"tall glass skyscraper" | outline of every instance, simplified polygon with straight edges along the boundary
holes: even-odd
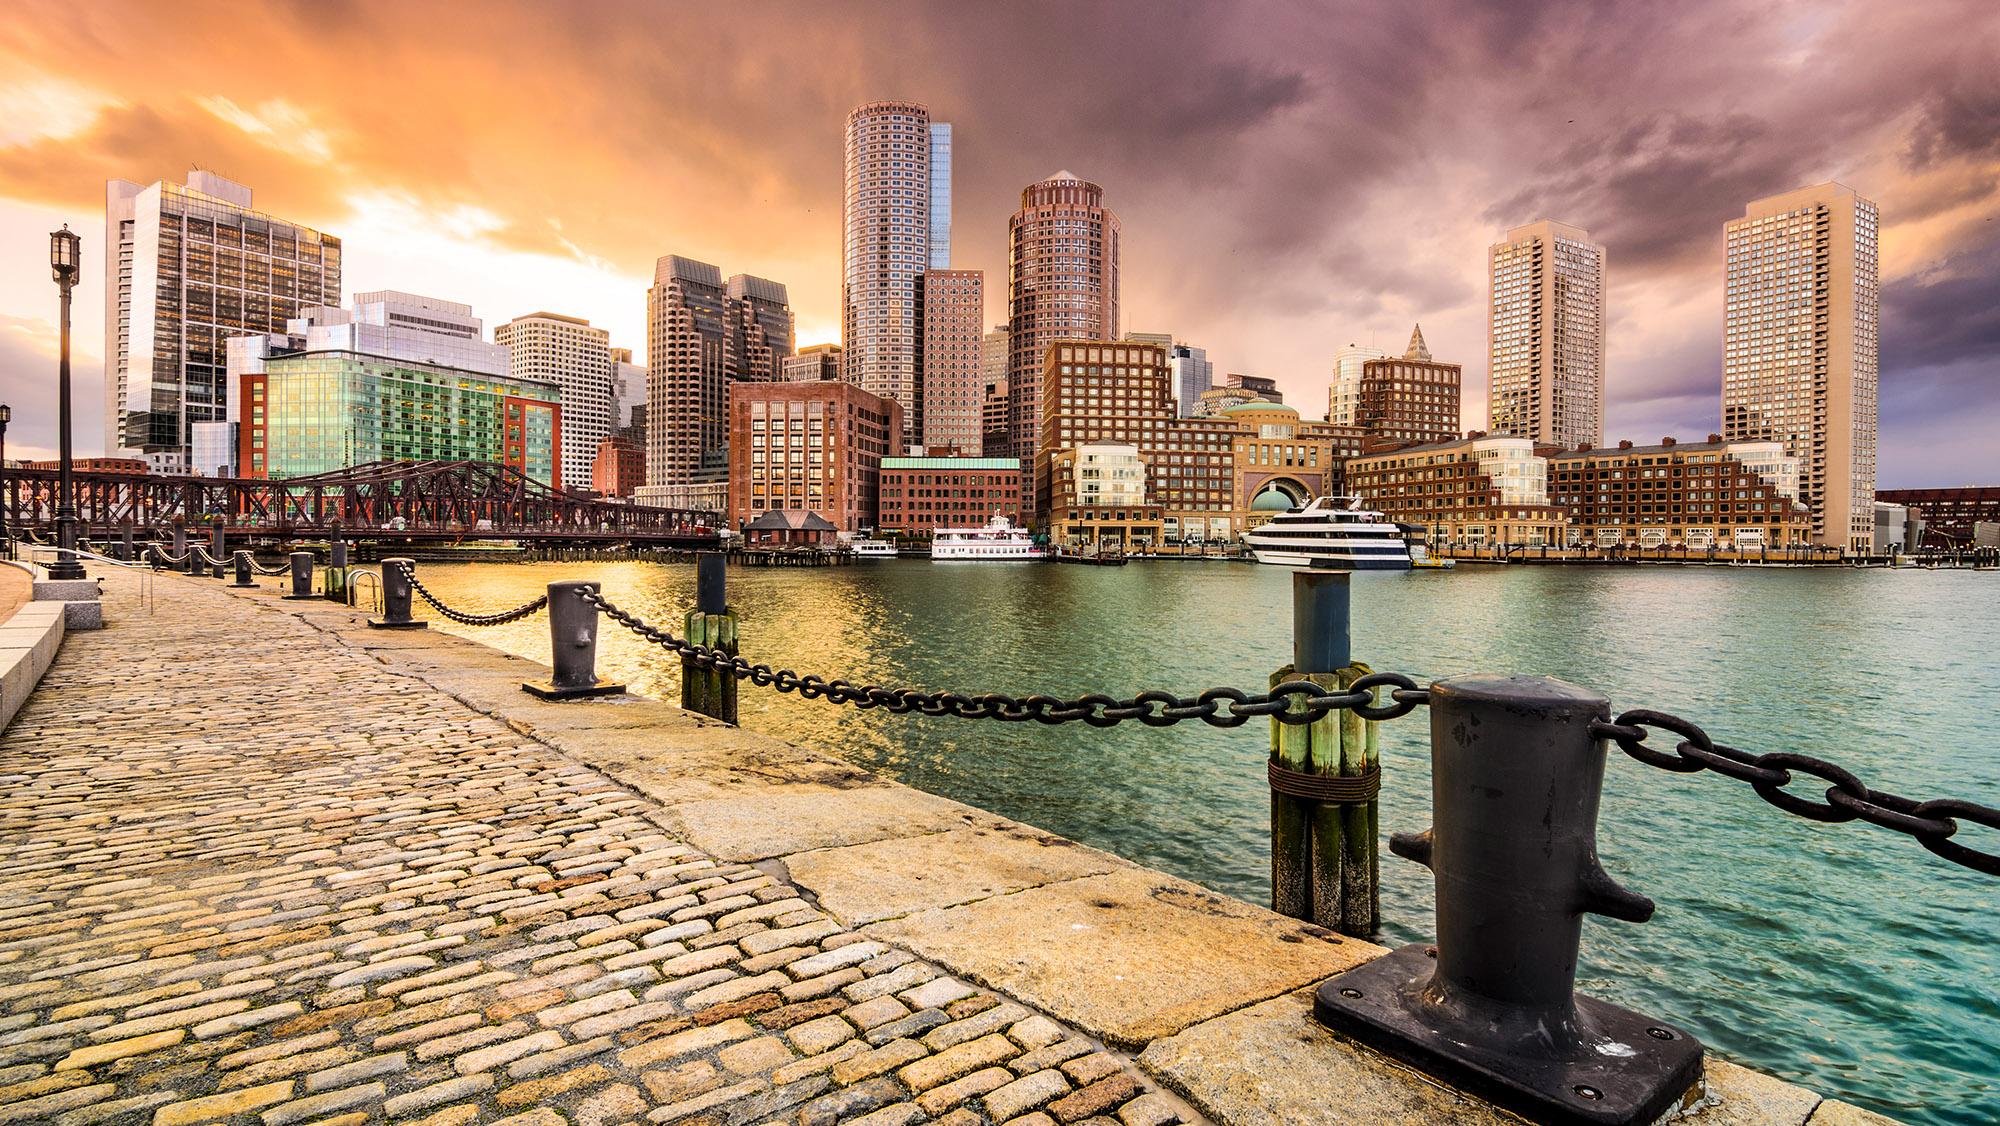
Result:
[[[1509,435],[1570,448],[1602,446],[1605,373],[1605,247],[1590,240],[1588,231],[1566,224],[1544,220],[1507,231],[1505,241],[1490,246],[1489,430],[1496,435]]]
[[[951,268],[952,190],[952,126],[947,123],[932,123],[930,127],[930,196],[928,268],[934,270],[947,270]]]

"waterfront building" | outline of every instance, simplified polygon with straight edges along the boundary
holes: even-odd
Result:
[[[1056,453],[1086,445],[1112,444],[1151,448],[1163,442],[1166,423],[1174,414],[1168,393],[1165,348],[1155,344],[1075,340],[1054,342],[1048,348],[1042,373],[1043,392],[1037,397],[1044,410],[1033,470],[1037,497],[1032,511],[1042,513],[1053,500],[1051,471]]]
[[[592,490],[608,498],[630,498],[644,482],[645,456],[643,445],[623,436],[612,434],[600,439],[595,451],[589,482]]]
[[[159,472],[189,472],[194,424],[226,421],[231,398],[226,383],[227,339],[245,333],[277,333],[309,307],[339,305],[342,279],[342,244],[339,238],[253,209],[251,188],[198,169],[182,185],[157,182],[144,186],[124,180],[107,181],[104,246],[105,452],[143,457]]]
[[[841,347],[836,344],[818,344],[800,348],[795,354],[785,357],[780,367],[779,379],[784,382],[808,382],[837,380],[841,378]]]
[[[1912,489],[1880,490],[1874,495],[1877,500],[1909,506],[1921,514],[1928,542],[1937,546],[1968,546],[1973,542],[1975,526],[1982,523],[2000,523],[2000,486],[1934,489]]]
[[[726,483],[729,391],[733,383],[773,381],[783,358],[792,352],[792,319],[783,284],[739,274],[724,281],[719,267],[678,256],[660,257],[648,299],[647,487],[663,490],[645,497],[712,500],[727,497]],[[696,497],[684,492],[687,486],[709,486]]]
[[[594,479],[594,464],[599,444],[614,430],[617,389],[608,330],[591,326],[585,319],[543,311],[518,317],[494,328],[494,343],[508,349],[509,373],[515,379],[554,384],[560,388],[563,411],[563,479],[580,487]]]
[[[1162,540],[1162,508],[1149,500],[1146,459],[1135,444],[1091,443],[1057,451],[1051,461],[1052,493],[1047,511],[1050,539],[1055,545],[1090,551],[1151,545]]]
[[[911,427],[923,448],[980,451],[982,440],[982,392],[984,296],[984,273],[977,270],[931,269],[919,279],[919,303],[922,317],[919,368],[918,421]]]
[[[1335,352],[1326,421],[1340,425],[1354,425],[1359,410],[1361,385],[1365,364],[1371,360],[1386,358],[1387,353],[1380,349],[1351,343]]]
[[[1226,389],[1235,389],[1261,400],[1273,403],[1283,403],[1283,397],[1274,379],[1239,373],[1228,373],[1224,378],[1221,386]]]
[[[1418,325],[1413,330],[1410,343],[1402,357],[1363,360],[1357,400],[1350,423],[1367,433],[1389,439],[1424,443],[1450,441],[1461,435],[1460,412],[1461,366],[1434,361]]]
[[[863,104],[852,111],[846,122],[843,222],[842,356],[845,379],[876,395],[895,400],[902,409],[908,444],[917,441],[921,390],[919,371],[921,345],[919,280],[927,269],[950,268],[950,126],[933,122],[925,105],[902,100]]]
[[[1422,527],[1427,543],[1437,548],[1481,549],[1497,545],[1562,546],[1567,542],[1567,516],[1549,500],[1547,454],[1555,451],[1524,437],[1474,433],[1467,438],[1366,453],[1346,462],[1346,491],[1361,498],[1364,507],[1380,511],[1393,520]]]
[[[900,404],[844,381],[790,382],[742,382],[731,384],[729,406],[728,516],[736,527],[770,512],[810,512],[832,524],[841,533],[856,533],[875,526],[878,514],[881,460],[902,455],[904,429]]]
[[[1025,469],[1035,469],[1038,443],[1044,431],[1041,402],[1044,364],[1050,347],[1059,340],[1115,340],[1119,331],[1119,221],[1103,204],[1103,189],[1064,170],[1023,189],[1020,209],[1009,219],[1009,421],[1011,453],[1023,459]],[[1025,495],[1031,510],[1041,492],[1031,483]]]
[[[1490,306],[1488,431],[1568,448],[1602,445],[1605,374],[1605,247],[1591,241],[1587,231],[1564,223],[1544,220],[1508,230],[1503,241],[1489,247]]]
[[[1872,550],[1875,555],[1890,555],[1917,550],[1923,540],[1924,522],[1920,513],[1906,506],[1877,500],[1872,503],[1874,527]]]
[[[1809,542],[1810,524],[1806,507],[1785,493],[1784,479],[1796,477],[1796,464],[1776,442],[1733,443],[1711,434],[1705,443],[1681,443],[1670,437],[1648,447],[1621,440],[1615,448],[1588,448],[1548,454],[1548,496],[1568,516],[1565,543],[1599,547],[1685,547],[1697,549],[1748,550],[1794,546]]]
[[[1811,510],[1814,542],[1864,552],[1873,545],[1879,370],[1879,214],[1876,204],[1843,185],[1827,183],[1753,201],[1742,216],[1725,224],[1725,310],[1722,407],[1724,436],[1732,440],[1778,440],[1800,463],[1800,497]]]
[[[1018,460],[1010,457],[930,456],[885,457],[880,465],[878,529],[926,537],[937,527],[972,527],[982,525],[997,513],[1016,523],[1021,519],[1020,468]]]
[[[1169,373],[1177,418],[1195,417],[1202,394],[1213,387],[1213,368],[1204,348],[1176,343],[1169,352]]]

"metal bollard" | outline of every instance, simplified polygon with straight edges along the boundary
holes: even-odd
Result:
[[[310,552],[296,551],[289,555],[291,591],[283,596],[286,600],[302,600],[314,598],[311,587],[314,558]]]
[[[221,515],[211,517],[209,554],[212,568],[212,577],[218,579],[226,577],[228,557],[226,550],[224,522]]]
[[[348,581],[349,551],[346,540],[335,537],[330,544],[330,558],[324,585],[326,599],[352,605],[352,592]]]
[[[1573,992],[1583,912],[1642,923],[1652,915],[1653,903],[1615,884],[1597,862],[1595,832],[1606,751],[1589,724],[1608,717],[1608,701],[1589,690],[1548,678],[1481,675],[1444,680],[1430,687],[1434,828],[1421,834],[1392,836],[1391,851],[1433,869],[1438,933],[1437,945],[1411,944],[1320,986],[1314,1013],[1323,1024],[1443,1081],[1542,1123],[1614,1126],[1651,1122],[1687,1098],[1702,1078],[1703,1047],[1683,1029]]]
[[[122,525],[121,533],[122,551],[120,558],[128,562],[136,561],[138,557],[135,550],[134,529],[131,522],[128,518]]]
[[[173,540],[172,555],[185,557],[176,566],[180,567],[184,573],[191,574],[195,572],[197,564],[189,545],[186,529],[183,524],[177,523],[172,528]]]
[[[696,606],[685,617],[685,636],[688,641],[734,657],[738,650],[738,615],[726,605],[726,556],[720,552],[697,553]],[[682,707],[733,724],[738,720],[737,679],[728,671],[703,667],[687,656],[682,657]]]
[[[256,586],[252,573],[251,557],[247,551],[239,550],[233,555],[234,573],[234,580],[230,585],[237,588],[244,588]]]
[[[413,566],[413,561],[406,558],[389,558],[382,561],[380,572],[384,615],[381,619],[369,619],[369,627],[391,629],[427,629],[427,622],[411,618],[413,592],[409,577],[403,568]]]
[[[544,700],[558,701],[624,693],[626,686],[597,678],[595,664],[598,613],[595,605],[582,596],[597,589],[596,583],[567,581],[549,584],[547,609],[551,633],[552,678],[548,681],[522,683],[523,690]]]

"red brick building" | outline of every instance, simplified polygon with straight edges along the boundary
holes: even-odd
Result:
[[[985,524],[997,511],[1018,524],[1021,520],[1020,468],[1018,459],[1006,457],[896,457],[883,460],[881,467],[878,529],[925,536],[938,527],[965,527]]]
[[[645,484],[646,461],[644,448],[640,443],[629,438],[613,435],[600,439],[593,461],[590,488],[605,497],[630,498],[638,486]]]
[[[902,454],[903,414],[900,405],[844,381],[792,383],[734,382],[730,386],[728,451],[729,520],[738,527],[769,511],[815,512],[841,532],[851,533],[876,524],[881,460]]]

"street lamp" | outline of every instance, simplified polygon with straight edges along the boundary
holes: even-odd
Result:
[[[0,551],[4,551],[7,558],[13,558],[11,539],[6,526],[6,515],[9,498],[5,491],[4,478],[6,465],[5,456],[5,437],[7,426],[11,419],[11,405],[0,404]]]
[[[60,292],[59,431],[59,468],[57,522],[59,556],[48,572],[51,580],[80,580],[87,577],[75,554],[78,542],[72,461],[70,383],[70,327],[71,293],[80,273],[80,237],[65,226],[50,235],[50,259],[53,275]]]

